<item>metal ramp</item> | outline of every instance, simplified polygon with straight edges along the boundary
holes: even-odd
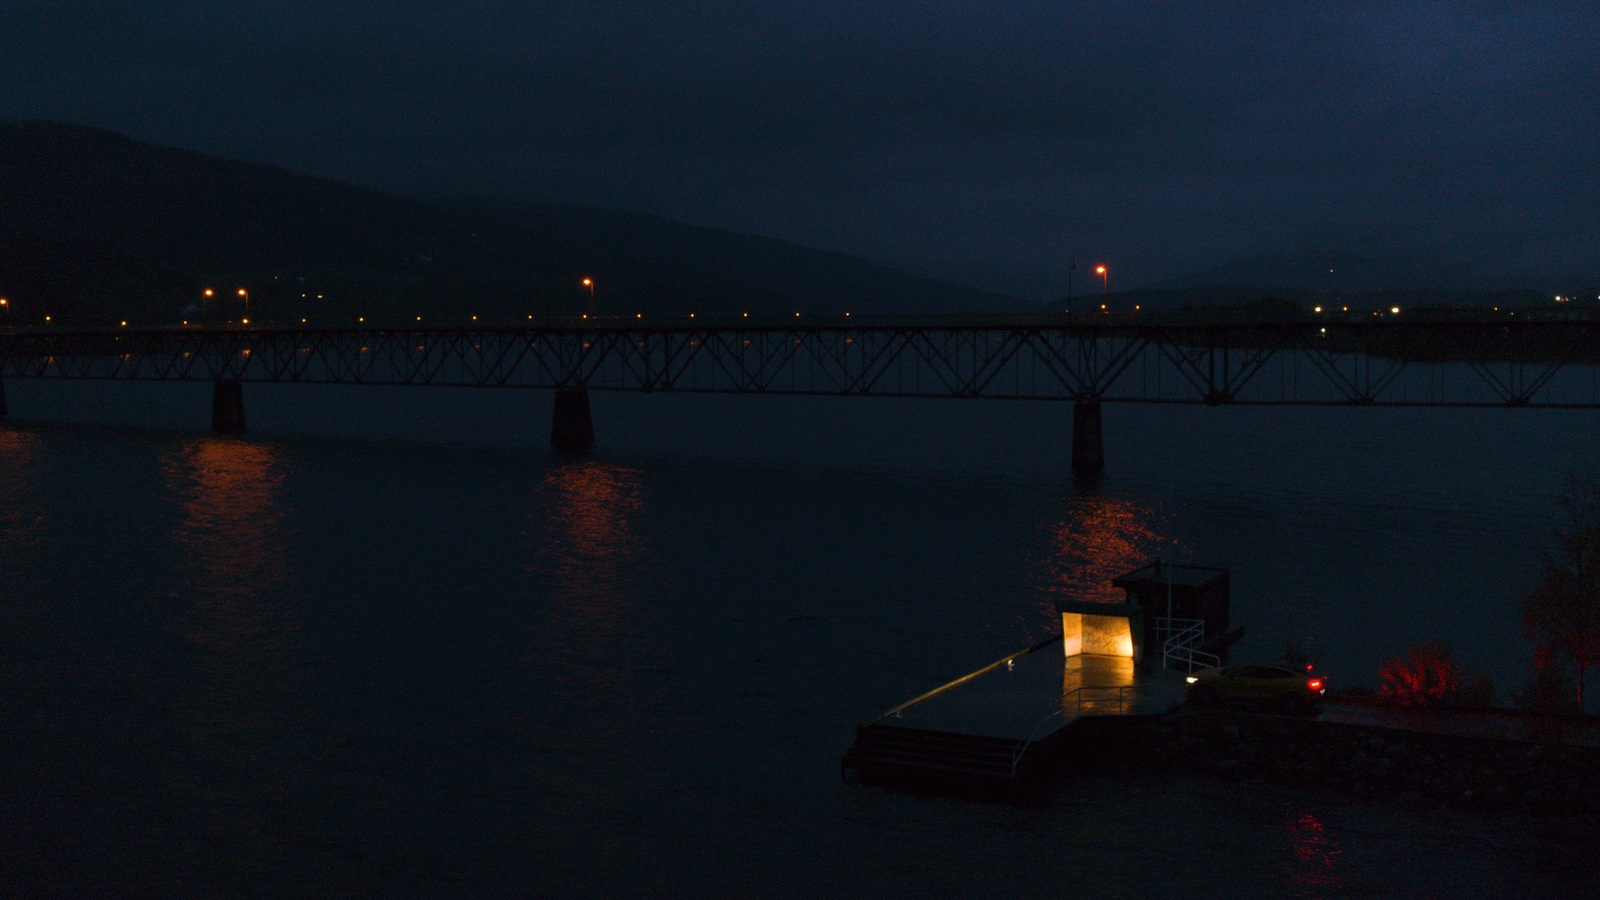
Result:
[[[1059,637],[1003,659],[898,706],[856,729],[856,739],[841,758],[841,778],[848,780],[853,771],[863,780],[968,792],[1018,796],[1039,784],[1052,770],[1051,761],[1079,718],[1099,716],[1126,716],[1134,713],[1141,690],[1132,683],[1109,685],[1081,684],[1083,659],[1068,661],[1059,656]],[[1033,653],[1047,646],[1058,653]],[[1090,666],[1092,673],[1105,674],[1100,666]]]

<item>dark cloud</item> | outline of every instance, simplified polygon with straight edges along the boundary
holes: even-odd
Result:
[[[954,3],[785,3],[249,2],[107,3],[9,3],[0,13],[0,114],[81,121],[141,137],[411,193],[477,193],[615,205],[785,237],[1038,295],[1058,289],[1068,255],[1109,259],[1126,285],[1156,280],[1241,255],[1313,247],[1329,252],[1413,252],[1476,270],[1563,276],[1595,272],[1600,191],[1600,71],[1595,66],[1600,9],[1573,3]]]

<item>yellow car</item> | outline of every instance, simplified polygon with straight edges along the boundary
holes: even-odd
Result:
[[[1319,708],[1326,697],[1327,681],[1325,677],[1312,671],[1310,667],[1301,670],[1277,664],[1247,663],[1224,668],[1216,668],[1199,671],[1187,677],[1187,698],[1197,704],[1204,705],[1225,702],[1242,702],[1270,706],[1295,714],[1308,714]]]

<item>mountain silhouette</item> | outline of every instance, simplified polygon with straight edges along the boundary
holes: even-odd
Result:
[[[1028,306],[1012,298],[937,279],[916,277],[849,255],[636,213],[550,204],[405,198],[257,164],[142,143],[115,133],[76,125],[32,121],[0,123],[0,295],[8,296],[14,324],[114,324],[157,325],[204,317],[229,320],[249,313],[261,321],[329,324],[367,322],[514,322],[591,313],[603,317],[704,317],[981,312],[1008,311]]]

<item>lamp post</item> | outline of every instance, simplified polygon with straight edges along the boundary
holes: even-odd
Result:
[[[9,323],[9,303],[8,299],[4,297],[0,297],[0,313],[3,313],[7,323]]]
[[[1069,259],[1069,265],[1067,281],[1067,296],[1066,311],[1069,325],[1072,321],[1073,285],[1073,277],[1076,267],[1075,256]]]
[[[1108,287],[1109,279],[1108,266],[1101,264],[1096,267],[1095,273],[1102,276],[1103,284],[1103,309],[1107,309],[1109,289]]]
[[[595,283],[591,277],[586,277],[581,280],[581,285],[587,290],[589,302],[589,313],[593,316],[596,312],[594,301]]]

